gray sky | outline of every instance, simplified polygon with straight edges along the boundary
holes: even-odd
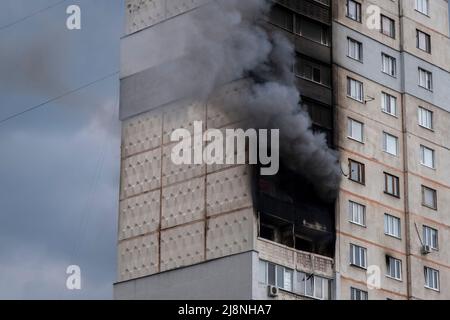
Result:
[[[118,120],[118,76],[114,75],[76,92],[71,92],[119,70],[119,40],[122,33],[123,0],[69,0],[22,20],[32,14],[62,1],[60,0],[1,0],[0,9],[0,299],[24,298],[29,299],[59,298],[64,299],[95,298],[112,298],[112,284],[116,277],[116,240],[119,172],[120,129]],[[82,291],[70,291],[66,289],[66,267],[72,264],[80,265],[82,273]],[[80,5],[82,12],[82,31],[69,31],[66,27],[66,7],[72,4]],[[62,95],[63,97],[4,122],[6,118]]]

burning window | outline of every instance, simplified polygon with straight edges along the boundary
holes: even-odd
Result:
[[[259,170],[255,170],[255,186],[257,207],[259,214],[259,237],[299,250],[332,257],[334,253],[334,203],[327,202],[320,198],[305,178],[293,172],[282,164],[279,173],[274,176],[259,176]]]

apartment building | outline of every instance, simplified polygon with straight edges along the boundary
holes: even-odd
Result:
[[[121,91],[121,117],[123,124],[118,259],[118,281],[115,285],[115,298],[122,299],[327,299],[334,297],[334,203],[323,204],[301,183],[295,183],[295,174],[283,167],[277,176],[269,178],[260,177],[250,166],[199,165],[177,166],[170,161],[172,147],[169,138],[173,129],[186,128],[193,131],[193,121],[203,121],[205,128],[221,129],[239,127],[240,114],[227,114],[219,107],[245,85],[245,80],[232,82],[221,87],[207,100],[186,98],[186,90],[171,89],[170,95],[166,94],[167,88],[174,81],[163,82],[168,69],[183,54],[182,39],[177,39],[177,27],[207,1],[157,0],[127,0],[126,5],[126,33],[122,40]],[[281,1],[267,18],[267,27],[282,32],[296,44],[297,62],[294,68],[305,105],[311,112],[315,129],[324,132],[332,143],[333,125],[331,78],[331,13],[328,1]],[[162,34],[171,35],[166,39],[157,39]]]
[[[450,176],[448,170],[449,152],[447,140],[450,117],[449,96],[450,71],[448,2],[443,0],[401,0],[357,1],[350,0],[333,2],[333,61],[338,147],[347,178],[343,180],[337,206],[336,274],[339,283],[337,296],[344,299],[448,299],[450,295],[449,283],[450,251],[446,246],[449,236],[448,200]]]
[[[207,99],[188,98],[189,82],[181,91],[175,88],[167,95],[166,71],[183,55],[182,39],[178,39],[177,27],[208,0],[126,0],[126,30],[122,40],[121,99],[120,117],[123,122],[119,226],[118,231],[118,278],[113,291],[118,299],[449,299],[450,291],[445,284],[449,282],[450,251],[446,249],[449,221],[446,212],[450,176],[447,170],[450,111],[447,87],[450,81],[448,1],[384,0],[373,1],[277,0],[267,18],[267,28],[283,33],[295,45],[296,62],[293,68],[302,100],[301,105],[309,111],[314,131],[325,133],[329,145],[340,152],[343,180],[336,203],[323,201],[302,177],[282,165],[278,176],[258,176],[258,170],[246,165],[174,165],[170,160],[172,145],[169,138],[173,130],[183,127],[193,132],[193,121],[203,121],[205,128],[238,128],[242,120],[239,114],[225,113],[220,106],[245,86],[245,80],[231,82],[219,88]],[[161,34],[171,36],[160,40]]]

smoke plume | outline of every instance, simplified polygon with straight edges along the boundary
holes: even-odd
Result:
[[[324,134],[314,134],[311,129],[311,121],[306,111],[299,106],[300,96],[292,70],[295,62],[295,51],[290,41],[280,33],[268,31],[266,18],[272,4],[264,0],[213,0],[193,12],[181,30],[186,54],[177,68],[176,76],[189,82],[196,81],[196,95],[207,98],[219,86],[231,81],[244,78],[248,79],[248,85],[242,93],[226,102],[225,108],[239,112],[252,120],[252,127],[271,129],[280,129],[280,151],[283,162],[290,168],[308,179],[323,198],[334,198],[341,176],[337,152],[328,148]]]

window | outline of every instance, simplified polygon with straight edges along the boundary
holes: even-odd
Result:
[[[305,105],[312,122],[312,129],[314,133],[321,133],[325,135],[327,143],[331,146],[333,141],[333,110],[330,105],[325,105],[316,101],[309,99],[305,97],[302,97],[304,107]]]
[[[419,107],[418,112],[419,125],[425,128],[432,130],[433,128],[433,112],[422,107]]]
[[[435,250],[438,250],[438,230],[435,229],[424,225],[423,228],[423,238],[424,244]]]
[[[384,230],[385,234],[399,239],[401,238],[401,230],[400,219],[394,216],[385,213],[384,218]]]
[[[388,256],[386,257],[387,269],[387,276],[394,279],[399,280],[403,279],[402,278],[402,261],[398,259]]]
[[[259,267],[259,282],[266,284],[275,286],[281,289],[292,292],[293,286],[293,270],[268,262],[260,260]]]
[[[351,38],[348,38],[348,57],[349,57],[356,60],[361,62],[363,57],[363,50],[362,43]]]
[[[423,32],[419,30],[416,30],[417,36],[417,48],[424,51],[428,53],[431,53],[431,39],[430,35]]]
[[[329,27],[325,25],[310,19],[303,17],[298,16],[300,15],[295,15],[295,33],[301,36],[324,45],[330,45],[330,40]]]
[[[394,77],[396,76],[396,59],[386,54],[382,53],[382,72]]]
[[[351,78],[347,78],[347,95],[353,99],[354,99],[358,101],[363,102],[363,83],[359,81],[355,80]]]
[[[355,140],[362,143],[364,138],[363,133],[364,124],[360,122],[350,118],[348,118],[348,137]]]
[[[432,209],[437,210],[437,191],[428,187],[424,186],[422,186],[422,205],[424,206]]]
[[[424,267],[425,283],[425,287],[434,290],[439,290],[439,271],[428,267]]]
[[[388,153],[392,155],[397,156],[398,152],[398,139],[397,137],[392,135],[385,132],[383,134],[383,150]]]
[[[400,197],[399,184],[399,178],[390,174],[386,173],[385,174],[385,193],[396,197]]]
[[[347,0],[347,17],[351,19],[356,21],[361,22],[361,4],[355,1],[351,0]]]
[[[367,225],[366,224],[366,208],[365,206],[355,202],[351,201],[349,201],[349,221],[356,224],[363,226]]]
[[[396,116],[397,114],[397,98],[384,92],[382,92],[382,97],[381,101],[382,105],[382,111],[391,115]]]
[[[353,244],[350,244],[350,264],[361,268],[367,268],[367,249]]]
[[[419,68],[419,86],[431,91],[433,89],[432,74],[432,73],[421,68]]]
[[[295,68],[295,74],[300,77],[314,82],[322,84],[326,86],[331,86],[331,72],[330,67],[320,63],[313,61],[312,60],[302,56],[297,56]]]
[[[298,294],[323,300],[328,300],[330,297],[329,290],[330,292],[330,280],[325,278],[302,272],[297,272],[297,281],[295,291]]]
[[[381,15],[381,33],[388,36],[392,38],[395,38],[395,22],[394,20],[383,15]]]
[[[275,24],[277,26],[287,30],[291,32],[293,32],[294,22],[294,13],[288,9],[280,5],[274,5],[271,10],[270,13],[269,19],[271,23]]]
[[[330,45],[330,40],[329,27],[326,25],[304,17],[299,15],[292,11],[280,5],[276,4],[272,7],[269,16],[269,21],[273,24],[288,31],[293,32],[301,36],[324,45]]]
[[[421,160],[421,164],[427,167],[431,168],[435,168],[435,151],[429,148],[422,145],[420,147]]]
[[[352,287],[351,288],[351,300],[368,300],[368,293],[365,291]]]
[[[349,179],[353,181],[362,184],[366,183],[365,182],[365,168],[364,164],[355,161],[350,159],[349,162],[349,168],[350,172]]]
[[[416,0],[415,3],[415,10],[416,10],[423,14],[428,15],[429,15],[429,0]]]

